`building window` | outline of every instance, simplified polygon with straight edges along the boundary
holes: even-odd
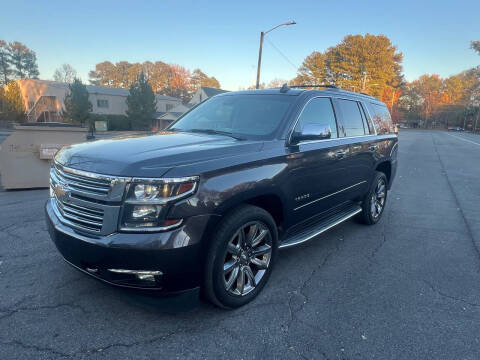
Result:
[[[173,110],[174,105],[172,104],[166,104],[166,112],[169,112],[172,108]]]
[[[98,99],[97,102],[97,107],[100,108],[107,108],[109,107],[108,100],[102,99]]]

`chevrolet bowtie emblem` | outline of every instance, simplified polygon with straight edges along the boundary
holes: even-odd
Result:
[[[64,200],[69,198],[70,196],[70,190],[69,190],[67,185],[59,184],[57,184],[54,189],[55,194],[58,199],[60,200]]]

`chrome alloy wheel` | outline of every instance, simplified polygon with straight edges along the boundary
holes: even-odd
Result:
[[[386,195],[386,184],[384,179],[383,178],[379,178],[379,179],[376,186],[371,198],[371,209],[370,209],[372,217],[375,219],[379,217],[382,212],[385,205]]]
[[[264,275],[269,266],[272,254],[272,237],[270,231],[266,225],[259,221],[254,221],[246,224],[239,228],[230,240],[228,244],[223,268],[225,289],[231,294],[239,296],[244,296],[253,291]]]

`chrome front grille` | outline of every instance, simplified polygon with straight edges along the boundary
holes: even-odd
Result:
[[[60,182],[66,184],[71,188],[82,192],[98,194],[99,195],[108,195],[110,190],[111,180],[106,179],[102,178],[98,178],[91,176],[87,176],[87,173],[83,173],[77,172],[73,173],[63,169],[60,166],[56,165],[54,167],[55,174]]]
[[[95,209],[77,205],[75,204],[69,204],[61,201],[57,198],[55,198],[57,206],[62,216],[77,227],[96,232],[101,232],[103,224],[104,211],[100,209]]]
[[[51,201],[55,214],[62,223],[70,227],[86,232],[102,235],[107,235],[116,231],[118,226],[118,218],[120,211],[120,206],[123,196],[126,184],[127,178],[108,176],[67,168],[55,163],[50,172],[50,182],[52,197]]]

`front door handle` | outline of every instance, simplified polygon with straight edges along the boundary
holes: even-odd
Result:
[[[338,159],[345,157],[347,155],[347,151],[338,151],[336,152],[335,153],[335,157]]]
[[[379,145],[371,145],[370,147],[369,145],[369,150],[372,151],[373,151],[377,150],[378,146]]]

